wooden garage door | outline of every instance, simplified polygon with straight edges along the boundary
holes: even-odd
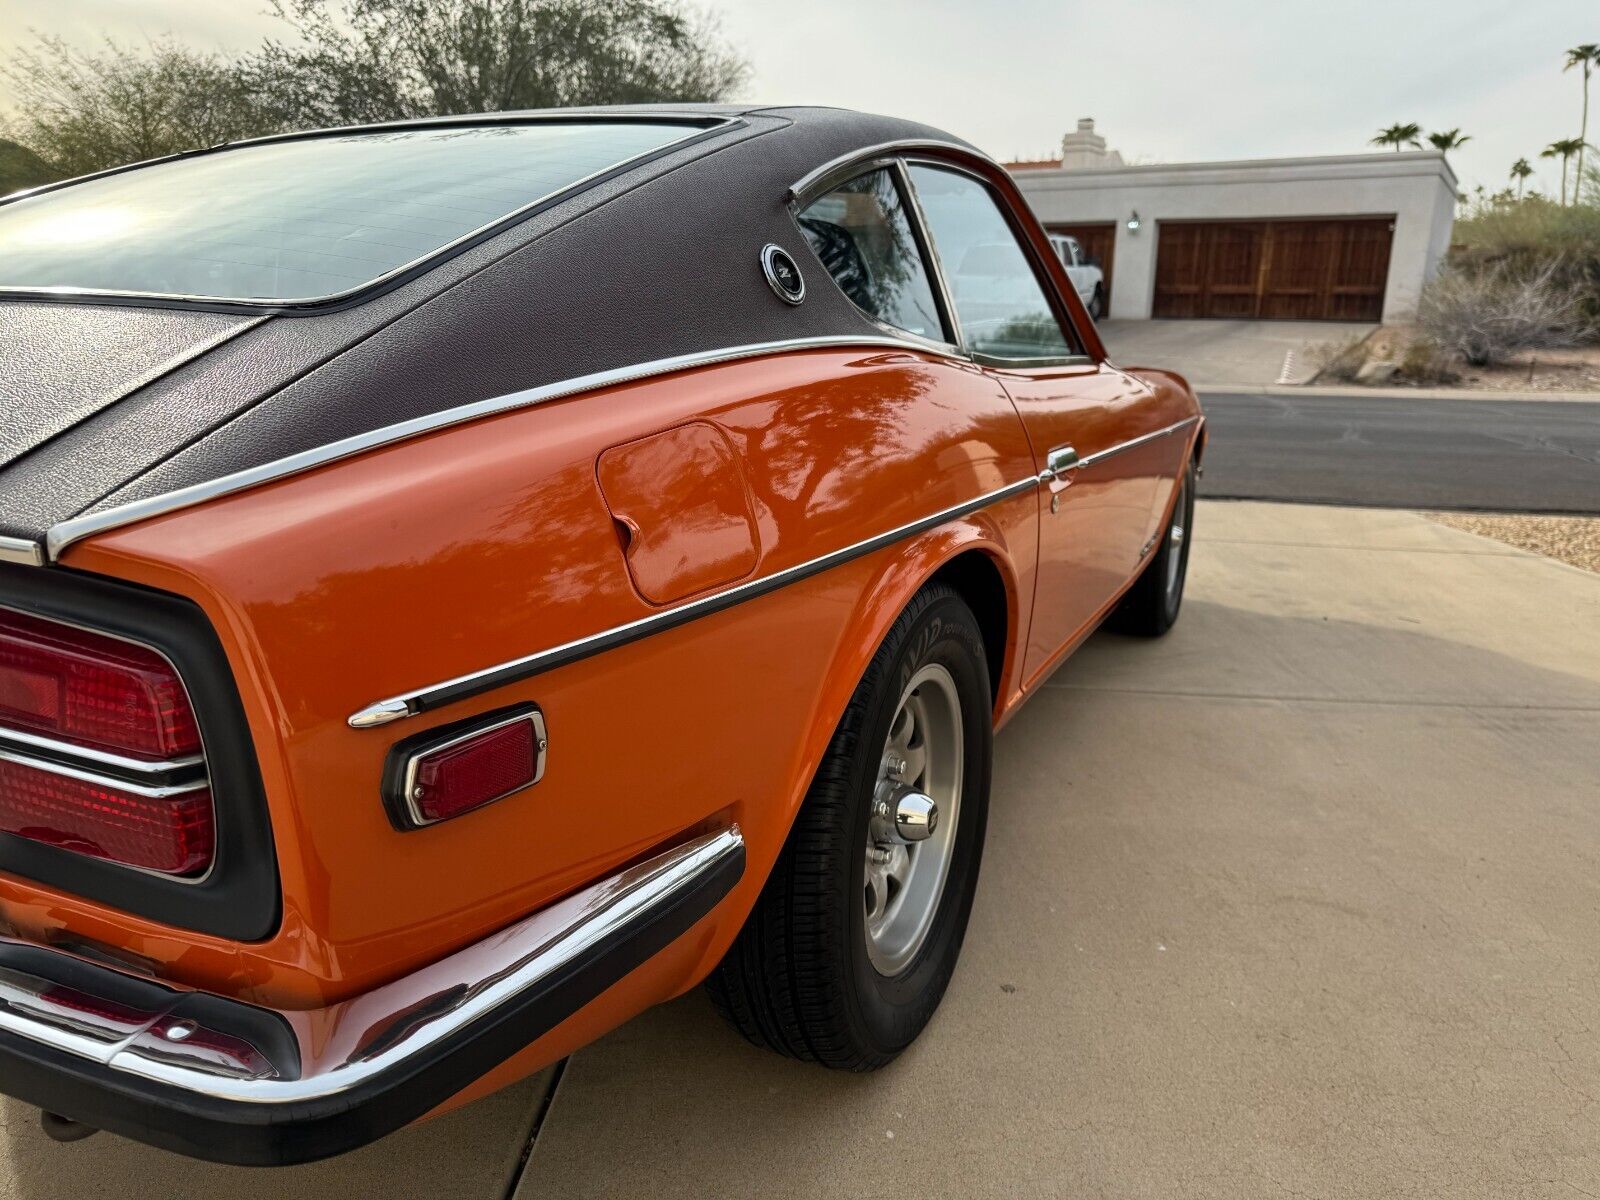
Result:
[[[1115,223],[1073,224],[1053,224],[1047,226],[1049,232],[1062,234],[1076,238],[1088,259],[1098,264],[1102,270],[1106,300],[1109,305],[1113,281],[1114,255],[1116,227]]]
[[[1393,218],[1211,222],[1159,222],[1153,317],[1164,317],[1379,321],[1381,314],[1393,232]]]

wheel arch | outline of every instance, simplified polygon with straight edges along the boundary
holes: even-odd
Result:
[[[961,596],[976,618],[983,638],[990,681],[991,701],[998,707],[1012,642],[1014,590],[992,554],[978,547],[961,551],[941,565],[922,586],[936,582],[950,586]]]
[[[944,525],[902,546],[879,561],[859,592],[835,654],[827,668],[788,792],[787,823],[792,824],[837,725],[888,632],[915,595],[931,582],[945,582],[963,596],[977,617],[991,668],[996,720],[1015,689],[1020,647],[1019,631],[1025,627],[1024,592],[1019,582],[1022,575],[998,523],[987,512]],[[1031,494],[1020,502],[1036,504]]]
[[[1000,664],[991,682],[996,723],[1014,696],[1020,663],[1021,632],[1026,630],[1028,593],[1023,582],[1031,577],[1035,548],[1019,532],[1034,528],[1036,497],[1031,494],[1015,499],[1011,522],[1003,523],[992,509],[939,527],[862,563],[864,575],[849,584],[853,593],[835,651],[823,671],[806,728],[799,730],[785,785],[769,802],[777,809],[768,818],[788,836],[843,715],[889,631],[915,595],[933,581],[948,583],[972,606],[983,635],[986,658]],[[714,939],[683,986],[685,990],[703,980],[720,959],[726,944],[721,937]],[[773,863],[757,856],[748,867],[763,883]],[[749,913],[742,904],[728,927],[730,938]],[[747,894],[753,904],[758,888]]]

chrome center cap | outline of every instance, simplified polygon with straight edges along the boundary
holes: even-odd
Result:
[[[939,815],[937,806],[931,797],[919,792],[911,791],[901,794],[897,800],[894,811],[895,832],[903,842],[915,842],[924,840],[934,833],[938,823]]]

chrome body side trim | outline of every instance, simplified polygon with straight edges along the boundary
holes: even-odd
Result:
[[[1083,456],[1068,464],[1058,466],[1053,460],[1041,474],[1041,480],[1047,481],[1069,471],[1086,469],[1132,449],[1176,433],[1200,422],[1202,418],[1196,414],[1163,428],[1117,444],[1094,453]]]
[[[34,541],[10,536],[0,536],[0,562],[5,562],[26,565],[41,566],[46,564],[48,557],[45,547]]]
[[[864,540],[807,561],[702,598],[601,632],[364,706],[346,720],[353,729],[374,728],[564,666],[750,600],[1033,489],[1071,471],[1082,470],[1131,449],[1178,432],[1201,421],[1197,415],[1082,458],[1052,455],[1048,466],[1039,473]]]
[[[1032,474],[1023,479],[864,540],[717,593],[579,639],[370,704],[347,719],[352,728],[371,728],[458,701],[587,658],[762,596],[1004,500],[1034,490],[1041,480]]]
[[[47,531],[48,558],[56,561],[71,544],[93,535],[186,508],[313,469],[364,452],[480,418],[521,409],[590,391],[689,369],[785,353],[851,347],[908,351],[963,361],[958,354],[932,344],[886,336],[821,336],[743,345],[681,355],[603,371],[479,401],[378,429],[178,490],[59,522]]]
[[[0,970],[0,1030],[98,1064],[124,1079],[136,1078],[255,1109],[337,1099],[364,1085],[397,1079],[457,1044],[479,1022],[491,1024],[498,1010],[646,925],[655,914],[744,860],[744,839],[736,826],[698,837],[592,885],[423,969],[355,998],[317,1010],[267,1010],[138,977],[58,951],[46,951],[3,937],[0,946],[22,952]],[[82,978],[89,973],[142,990],[141,1003],[74,1004],[74,997],[92,997]],[[297,1054],[255,1044],[262,1018],[283,1029]],[[259,1019],[229,1025],[229,1011]]]

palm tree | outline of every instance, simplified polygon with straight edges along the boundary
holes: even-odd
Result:
[[[1563,71],[1581,66],[1583,91],[1582,119],[1577,156],[1577,177],[1580,190],[1584,177],[1584,167],[1583,144],[1586,140],[1589,96],[1589,84],[1592,68],[1600,63],[1600,44],[1584,44],[1567,50]]]
[[[1408,145],[1420,149],[1421,126],[1415,123],[1397,123],[1380,131],[1378,135],[1372,139],[1372,144],[1382,146],[1392,146],[1398,152]]]
[[[1428,134],[1428,141],[1435,148],[1446,153],[1459,148],[1472,139],[1468,136],[1462,136],[1459,127],[1448,131]]]
[[[1584,143],[1581,138],[1570,138],[1552,142],[1540,155],[1544,158],[1560,158],[1562,162],[1561,203],[1565,207],[1567,200],[1568,161],[1575,155],[1580,154]]]
[[[1522,199],[1525,180],[1534,174],[1534,170],[1526,158],[1520,158],[1511,166],[1510,175],[1516,182],[1518,200]]]

